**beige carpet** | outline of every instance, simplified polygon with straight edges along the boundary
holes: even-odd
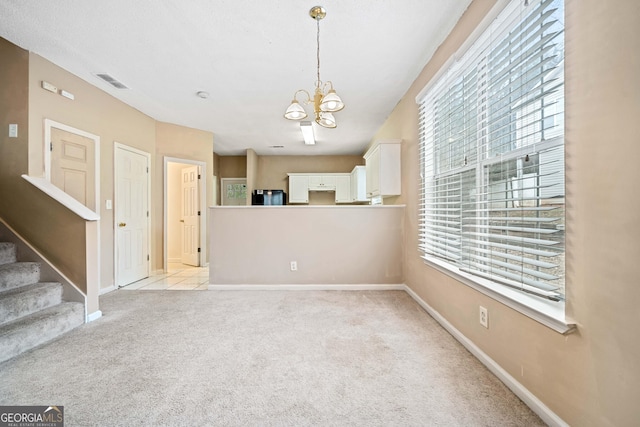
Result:
[[[288,426],[319,425],[388,426],[526,426],[545,425],[523,403],[402,291],[264,291],[193,291],[120,291],[101,296],[102,318],[73,331],[58,340],[0,364],[0,405],[64,405],[66,426],[243,426],[247,425]]]

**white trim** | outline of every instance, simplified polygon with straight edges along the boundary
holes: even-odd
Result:
[[[407,285],[401,284],[334,284],[330,285],[326,284],[273,284],[269,285],[251,284],[208,284],[208,290],[225,291],[322,291],[326,290],[337,291],[364,291],[401,290],[405,290]]]
[[[24,179],[55,200],[86,221],[96,221],[100,220],[100,216],[95,212],[53,184],[48,180],[41,177],[34,177],[22,174],[22,178]]]
[[[149,258],[147,268],[147,278],[150,274],[152,261],[151,256],[152,252],[151,247],[151,225],[152,217],[151,194],[152,190],[151,183],[151,154],[133,147],[114,141],[113,162],[114,160],[113,171],[113,188],[114,200],[116,204],[118,203],[117,196],[117,173],[116,154],[117,150],[122,150],[131,152],[146,157],[146,166],[148,171],[147,176],[147,207],[149,214],[147,218],[147,251]],[[113,211],[113,246],[114,268],[114,287],[118,287],[118,256],[117,227],[116,208]]]
[[[207,175],[206,162],[165,156],[163,162],[164,166],[163,171],[163,201],[164,199],[163,211],[163,272],[166,272],[168,268],[168,250],[167,246],[168,226],[167,220],[168,204],[167,195],[168,183],[167,179],[168,173],[168,163],[174,163],[196,165],[200,167],[201,178],[198,182],[200,193],[200,249],[199,264],[202,268],[207,262],[207,217],[208,213],[207,204],[207,194],[206,190],[207,180]]]
[[[101,288],[99,291],[99,295],[102,295],[113,291],[116,290],[116,286],[114,285],[104,288]]]
[[[532,393],[485,353],[474,343],[465,336],[450,323],[439,313],[418,296],[409,286],[405,285],[404,290],[432,317],[458,341],[496,376],[517,396],[546,423],[551,426],[568,427],[568,424],[564,421]]]
[[[90,314],[86,315],[86,322],[84,323],[88,323],[98,319],[102,317],[102,312],[99,310],[96,311]]]
[[[565,317],[564,302],[556,302],[533,296],[527,294],[464,272],[448,264],[442,260],[433,257],[423,256],[423,260],[426,264],[472,288],[534,320],[564,335],[575,332],[577,323]]]

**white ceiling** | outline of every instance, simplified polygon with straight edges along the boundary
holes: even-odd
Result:
[[[336,114],[337,129],[324,129],[314,124],[318,145],[305,147],[298,123],[284,119],[283,114],[297,89],[313,90],[316,77],[316,23],[307,13],[317,0],[54,0],[1,0],[0,5],[0,36],[49,60],[157,120],[214,132],[214,152],[224,155],[242,154],[251,147],[260,155],[361,154],[385,120],[472,0],[323,0],[327,15],[320,23],[320,71],[322,81],[331,80],[347,107]],[[93,73],[109,73],[131,89],[117,90],[96,77]],[[198,91],[210,92],[208,100],[196,97]],[[274,145],[285,145],[282,149],[269,148]]]

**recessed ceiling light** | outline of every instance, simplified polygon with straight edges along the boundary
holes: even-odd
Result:
[[[207,99],[209,97],[209,93],[205,91],[199,91],[195,94],[199,97],[203,99]]]

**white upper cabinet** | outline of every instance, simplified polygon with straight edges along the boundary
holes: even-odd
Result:
[[[379,196],[383,197],[401,195],[401,140],[377,141],[364,155],[366,167],[366,190],[368,198]]]
[[[309,191],[318,191],[335,192],[335,203],[352,203],[351,188],[351,173],[326,173],[322,174],[304,173],[288,173],[289,187],[288,201],[290,204],[303,203],[309,203]]]
[[[336,183],[335,198],[336,203],[352,203],[351,192],[351,178],[350,174],[343,174],[345,175],[335,176]]]
[[[309,175],[309,191],[336,191],[336,177],[333,175]]]
[[[367,196],[366,185],[366,166],[355,166],[351,173],[351,198],[352,202],[368,202],[369,200]]]
[[[289,175],[289,186],[288,203],[309,203],[309,177],[306,175]]]

